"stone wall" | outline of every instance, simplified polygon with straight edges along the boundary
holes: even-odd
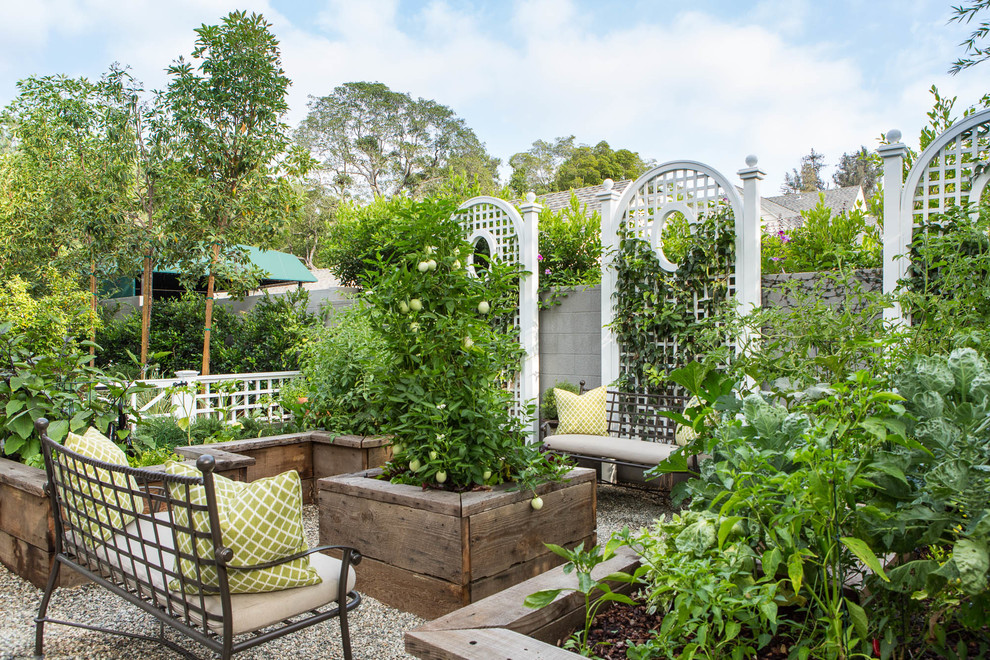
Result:
[[[824,273],[814,272],[764,275],[762,279],[762,304],[767,307],[791,307],[794,302],[794,290],[806,293],[813,291],[818,284],[825,303],[832,306],[844,301],[851,292],[843,285],[838,285]],[[856,278],[862,286],[863,292],[882,292],[882,269],[861,269],[854,272]]]

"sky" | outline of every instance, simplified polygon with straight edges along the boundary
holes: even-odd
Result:
[[[305,117],[310,96],[324,96],[346,81],[380,81],[394,90],[448,105],[504,163],[537,140],[574,135],[578,144],[594,145],[603,140],[657,162],[695,160],[718,169],[732,181],[751,153],[767,175],[762,194],[777,194],[785,176],[811,149],[824,154],[829,174],[844,152],[875,147],[880,134],[897,127],[912,148],[932,106],[931,86],[936,84],[943,96],[958,96],[958,114],[990,91],[990,61],[951,77],[947,71],[973,27],[948,22],[954,0],[699,0],[690,3],[652,0],[0,0],[0,105],[6,105],[17,95],[17,80],[56,73],[97,79],[113,61],[123,64],[150,90],[167,86],[166,68],[180,55],[190,56],[200,24],[216,24],[234,8],[263,13],[281,44],[283,66],[291,81],[288,122],[294,127]],[[511,171],[502,166],[503,182]]]

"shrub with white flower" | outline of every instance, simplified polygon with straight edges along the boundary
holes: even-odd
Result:
[[[512,395],[504,385],[507,376],[517,370],[523,353],[511,324],[517,299],[518,268],[494,260],[480,277],[461,265],[472,250],[458,222],[450,219],[455,207],[448,203],[429,200],[412,204],[394,221],[395,252],[369,267],[365,297],[372,310],[372,320],[394,357],[386,377],[377,383],[376,394],[388,401],[383,431],[394,435],[393,460],[385,469],[392,481],[456,490],[513,480],[521,474],[535,471],[552,477],[560,471],[525,444],[524,420],[511,415]]]

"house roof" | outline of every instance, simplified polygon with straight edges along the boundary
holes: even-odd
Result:
[[[264,250],[251,246],[238,246],[245,250],[251,264],[265,272],[264,281],[270,283],[316,282],[317,278],[304,266],[298,257],[290,254],[274,250]],[[178,270],[173,266],[163,264],[155,268],[155,272],[160,273],[179,274]]]
[[[570,190],[545,194],[537,198],[538,202],[551,211],[557,211],[569,207],[572,194],[576,196],[582,205],[586,205],[588,213],[600,212],[601,205],[597,196],[605,191],[604,185],[600,184]],[[621,194],[632,181],[628,179],[614,182],[613,190]]]

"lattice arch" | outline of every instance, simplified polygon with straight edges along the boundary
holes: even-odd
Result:
[[[751,155],[747,160],[747,168],[738,172],[745,182],[744,196],[717,170],[696,161],[672,161],[651,169],[627,187],[621,196],[615,195],[608,184],[602,196],[602,243],[607,255],[617,255],[619,248],[618,231],[623,225],[641,239],[649,241],[662,269],[672,277],[678,267],[664,255],[662,243],[664,225],[674,213],[681,213],[693,226],[704,213],[723,203],[731,208],[736,236],[733,253],[727,263],[720,264],[721,272],[712,272],[712,278],[723,278],[727,283],[725,295],[738,301],[745,312],[760,305],[759,182],[765,174],[756,167],[757,159]],[[610,326],[615,319],[614,295],[616,291],[617,273],[615,259],[607,257],[603,265],[602,290],[602,383],[612,383],[628,370],[635,356],[627,355]],[[674,337],[656,337],[656,342],[666,364],[657,366],[668,369],[683,365],[685,358]],[[708,306],[700,303],[710,288],[706,285],[704,291],[689,303],[696,319],[701,320],[707,313]]]
[[[520,277],[518,309],[514,322],[519,334],[519,341],[525,352],[519,373],[511,384],[517,414],[522,414],[527,403],[534,402],[539,393],[538,271],[537,267],[538,239],[538,205],[534,203],[535,196],[530,194],[522,207],[522,214],[505,201],[489,196],[475,197],[463,203],[453,217],[462,225],[468,240],[477,250],[483,242],[491,258],[512,265],[518,264],[527,274]],[[531,431],[536,438],[536,421]],[[473,255],[469,267],[476,267]]]
[[[958,121],[928,145],[919,157],[902,183],[902,163],[908,149],[900,142],[901,132],[895,130],[887,134],[888,144],[877,149],[884,161],[884,292],[892,293],[909,268],[907,256],[916,227],[934,215],[944,213],[952,207],[979,202],[986,192],[990,174],[990,108]],[[900,310],[896,305],[888,312],[888,318],[900,319]]]

